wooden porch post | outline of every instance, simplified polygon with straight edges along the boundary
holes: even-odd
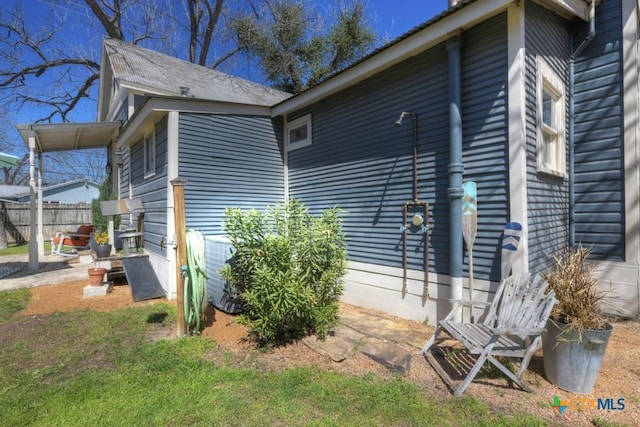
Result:
[[[30,192],[30,227],[29,250],[29,269],[33,271],[39,268],[37,237],[37,225],[36,202],[36,191],[35,168],[35,155],[36,143],[34,131],[32,129],[29,134],[29,174],[30,178],[29,182]]]
[[[43,155],[40,151],[38,154],[38,172],[37,176],[38,180],[37,185],[37,235],[36,239],[38,248],[38,253],[39,257],[44,257],[44,241],[43,226],[44,228],[43,219]]]
[[[176,279],[177,323],[177,333],[178,337],[186,335],[187,331],[184,313],[184,279],[182,275],[182,267],[187,265],[186,240],[186,225],[184,195],[184,190],[187,180],[179,177],[170,181],[173,187],[175,225],[175,248],[177,252],[176,257]]]

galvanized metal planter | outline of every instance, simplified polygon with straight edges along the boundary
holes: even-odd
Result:
[[[593,389],[600,370],[603,358],[613,328],[608,322],[604,330],[570,330],[567,325],[548,319],[545,330],[542,334],[542,344],[545,375],[550,382],[567,391],[578,393],[590,393]]]

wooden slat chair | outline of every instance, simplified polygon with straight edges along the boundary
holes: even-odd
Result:
[[[81,225],[76,232],[59,231],[54,234],[51,245],[51,253],[64,256],[71,256],[75,255],[75,251],[82,249],[86,249],[89,247],[90,235],[93,230],[93,225]],[[62,249],[66,247],[70,247],[71,252]]]
[[[557,302],[554,291],[547,292],[547,282],[542,280],[539,275],[522,274],[505,278],[498,289],[492,303],[458,300],[452,311],[440,322],[435,332],[422,349],[422,353],[438,373],[454,392],[454,396],[461,396],[487,360],[526,391],[531,391],[522,378],[532,356],[541,344],[541,334],[553,307]],[[462,343],[471,354],[478,355],[476,362],[466,377],[458,387],[429,350],[434,344],[437,337],[442,331],[446,331],[451,337]],[[478,306],[482,305],[489,306],[489,310],[484,321],[475,324],[458,322],[453,319],[462,306]],[[518,372],[515,374],[501,363],[496,357],[522,358]]]

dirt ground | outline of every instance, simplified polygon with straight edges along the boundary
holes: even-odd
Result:
[[[563,391],[547,381],[544,372],[541,354],[534,356],[524,377],[534,390],[533,394],[525,392],[509,384],[502,376],[490,377],[486,376],[472,383],[464,395],[477,397],[496,411],[507,413],[528,413],[543,417],[550,425],[611,425],[606,422],[632,426],[640,426],[640,323],[636,321],[613,322],[614,329],[594,391],[588,395],[579,395]],[[216,342],[219,348],[210,355],[213,362],[243,366],[252,366],[260,369],[279,370],[290,367],[311,365],[333,371],[356,375],[370,374],[389,379],[396,375],[360,352],[339,363],[320,355],[301,343],[294,344],[266,351],[259,350],[249,341],[246,328],[235,322],[235,317],[212,309],[207,314],[207,321],[203,336]],[[82,280],[32,288],[32,299],[28,306],[21,314],[25,316],[41,315],[55,312],[82,309],[106,311],[119,307],[152,304],[166,300],[155,300],[133,303],[128,285],[115,286],[112,292],[106,296],[83,299],[83,289],[87,284],[87,280]],[[404,378],[419,385],[424,390],[425,398],[438,400],[449,398],[452,394],[416,348],[410,369]],[[624,397],[625,409],[612,411],[589,409],[581,411],[576,409],[580,398],[612,398],[616,401]],[[561,415],[550,406],[555,396],[563,400],[573,399],[570,408]],[[342,304],[341,310],[363,310]],[[381,313],[365,310],[379,316],[392,318]],[[399,322],[411,322],[393,318]]]

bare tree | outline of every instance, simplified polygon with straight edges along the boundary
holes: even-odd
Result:
[[[178,56],[203,66],[217,68],[231,64],[228,60],[242,50],[245,61],[258,65],[267,82],[289,91],[296,92],[318,82],[327,75],[336,71],[369,49],[375,39],[365,17],[365,0],[351,0],[351,6],[332,10],[335,14],[324,19],[322,12],[312,2],[299,0],[236,0],[228,3],[222,0],[73,0],[40,0],[35,19],[33,6],[25,16],[24,2],[16,1],[13,7],[3,1],[0,5],[0,107],[10,111],[37,111],[39,115],[30,121],[39,122],[71,122],[82,113],[96,112],[97,84],[100,74],[101,37],[107,36]],[[54,153],[44,159],[62,162],[71,176],[81,175],[76,164],[89,165],[90,178],[102,176],[103,166],[97,167],[93,159],[72,159],[80,154],[60,156]],[[25,182],[25,168],[5,172],[5,182]],[[61,181],[72,177],[49,175],[48,179]],[[17,152],[24,153],[25,147],[20,143]],[[327,19],[333,23],[330,27],[324,24]]]
[[[91,38],[101,33],[125,41],[124,22],[131,22],[127,34],[132,34],[131,41],[135,43],[154,37],[154,8],[147,7],[149,2],[133,0],[85,0],[86,5],[82,8],[74,0],[49,0],[50,9],[46,14],[43,26],[29,25],[25,17],[22,3],[17,4],[12,10],[0,9],[0,60],[0,89],[5,106],[21,109],[26,106],[37,107],[47,107],[47,111],[37,122],[69,121],[71,112],[83,101],[90,98],[92,89],[99,78],[99,49],[88,48],[87,43],[73,42],[73,35],[77,36],[87,29],[86,23],[97,24],[100,33],[84,35]],[[83,28],[78,23],[85,23]]]
[[[188,4],[190,25],[189,30],[189,53],[188,60],[199,65],[206,66],[214,32],[222,12],[223,0],[216,0],[212,6],[212,0],[186,0]],[[199,47],[199,56],[197,53]]]
[[[188,31],[190,44],[189,59],[195,62],[197,52],[198,63],[205,65],[211,49],[213,35],[222,11],[223,0],[182,0],[188,8],[188,19],[179,21],[174,20],[175,2],[169,0],[42,0],[37,23],[28,20],[31,15],[25,15],[23,2],[19,2],[12,8],[0,5],[0,101],[5,111],[20,111],[28,108],[43,112],[34,122],[72,122],[79,111],[95,111],[96,89],[100,73],[100,38],[106,36],[137,44],[144,43],[160,50],[169,50],[172,33]],[[47,168],[47,179],[56,182],[83,177],[100,181],[104,176],[104,149],[100,155],[95,152],[53,153],[45,154],[45,165],[50,163],[65,167]],[[24,154],[20,167],[3,171],[4,183],[28,183],[28,155]],[[12,151],[24,152],[27,148],[15,140]]]

